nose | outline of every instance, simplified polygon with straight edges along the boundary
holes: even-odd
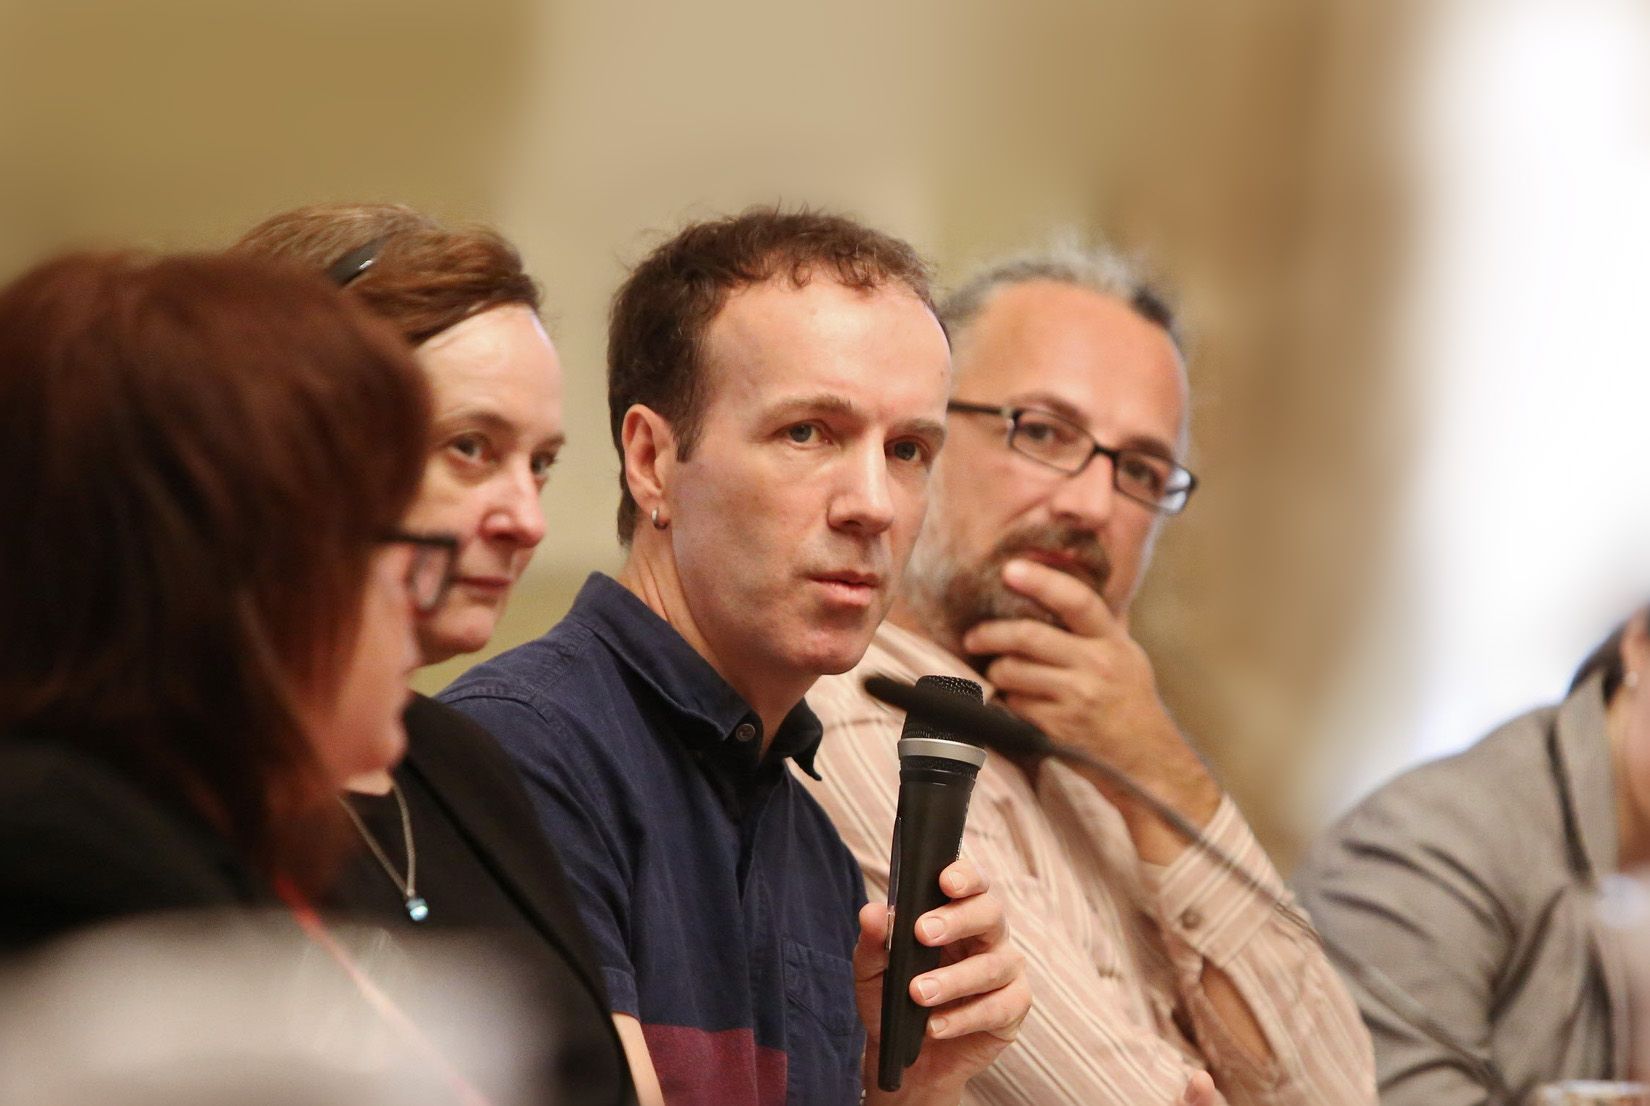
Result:
[[[890,528],[894,520],[894,505],[888,461],[879,445],[873,448],[869,444],[864,448],[855,450],[843,458],[843,476],[828,506],[828,521],[833,528],[874,536]]]
[[[507,541],[528,549],[535,547],[544,537],[546,526],[539,486],[527,465],[523,464],[500,471],[496,477],[492,496],[481,522],[481,536],[493,541]]]
[[[1050,508],[1057,520],[1082,530],[1097,531],[1108,521],[1116,502],[1113,463],[1109,457],[1097,454],[1080,473],[1063,477],[1050,498]]]

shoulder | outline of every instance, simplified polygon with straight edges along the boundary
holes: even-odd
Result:
[[[425,762],[437,761],[465,769],[509,774],[512,770],[509,759],[491,732],[473,718],[449,705],[424,695],[415,695],[404,712],[403,719],[407,734],[409,759]]]
[[[0,827],[10,830],[26,827],[70,836],[105,837],[117,842],[133,827],[176,832],[176,822],[113,767],[96,758],[49,744],[23,741],[0,743]]]
[[[592,744],[602,719],[611,713],[613,687],[621,679],[610,654],[590,628],[566,619],[543,636],[505,652],[473,668],[440,692],[433,705],[445,719],[457,712],[519,760],[527,753],[554,751],[557,747]]]
[[[150,911],[233,904],[243,897],[202,830],[156,803],[114,769],[89,756],[43,744],[0,742],[0,916],[0,933],[9,936],[20,923],[39,939],[93,921]]]
[[[1431,825],[1465,829],[1506,823],[1509,809],[1551,802],[1552,788],[1547,742],[1554,716],[1553,708],[1545,708],[1514,718],[1462,752],[1420,765],[1403,773],[1373,792],[1345,819],[1348,825],[1380,821],[1402,820],[1411,825]],[[1417,822],[1412,815],[1427,815]]]
[[[1483,882],[1517,882],[1551,857],[1562,857],[1565,842],[1547,746],[1555,710],[1544,708],[1515,718],[1462,752],[1411,769],[1378,788],[1327,831],[1306,856],[1296,879],[1306,885],[1334,878],[1352,866],[1391,865],[1431,870]]]
[[[487,699],[515,702],[530,706],[553,705],[564,690],[589,678],[591,667],[600,665],[604,651],[599,648],[599,639],[590,628],[570,618],[563,619],[542,636],[505,651],[473,667],[439,693],[438,701],[463,710],[466,703]]]

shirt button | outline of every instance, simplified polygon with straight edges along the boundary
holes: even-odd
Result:
[[[1188,908],[1181,913],[1179,920],[1182,927],[1188,931],[1195,930],[1203,924],[1203,918],[1200,912],[1193,908]]]
[[[756,735],[756,727],[748,722],[742,723],[735,728],[734,735],[735,739],[742,743],[747,743],[755,739]]]

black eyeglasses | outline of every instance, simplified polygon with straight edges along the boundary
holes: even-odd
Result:
[[[1021,455],[1072,476],[1081,473],[1098,454],[1112,461],[1113,486],[1119,493],[1158,512],[1171,516],[1183,510],[1198,481],[1189,470],[1158,454],[1131,448],[1114,449],[1101,444],[1086,429],[1066,418],[1036,408],[1000,406],[954,401],[948,403],[948,411],[970,414],[985,414],[1002,418],[1007,423],[1006,444]]]
[[[410,545],[414,551],[405,580],[407,590],[416,611],[422,614],[432,613],[441,606],[453,583],[459,540],[451,534],[416,534],[393,530],[379,539],[382,543]]]

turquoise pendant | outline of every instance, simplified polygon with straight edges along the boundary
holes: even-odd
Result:
[[[428,917],[429,911],[428,905],[423,897],[414,895],[406,899],[405,906],[409,917],[415,922],[422,922]]]

